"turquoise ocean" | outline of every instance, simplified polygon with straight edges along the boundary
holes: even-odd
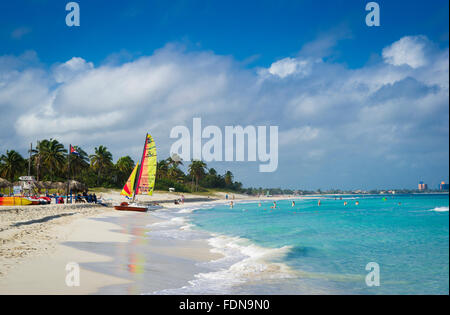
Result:
[[[185,208],[160,213],[170,224],[153,232],[165,237],[206,239],[216,252],[223,254],[223,258],[202,264],[208,272],[197,274],[188,286],[157,293],[177,294],[449,294],[449,194],[413,194],[409,195],[369,195],[323,196],[315,198],[301,198],[277,201],[277,209],[271,209],[273,200],[249,201],[237,202],[232,209],[228,204],[210,205],[200,208]],[[378,263],[380,286],[370,286],[366,285],[366,276],[372,270],[366,270],[367,263]]]

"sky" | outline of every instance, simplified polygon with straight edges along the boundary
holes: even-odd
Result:
[[[13,148],[25,155],[30,142],[52,137],[66,144],[79,145],[90,154],[95,146],[106,145],[116,159],[126,154],[138,160],[146,131],[154,136],[161,159],[167,157],[173,140],[168,137],[173,126],[182,125],[192,128],[192,117],[201,117],[203,125],[232,126],[279,126],[279,162],[274,173],[259,173],[257,162],[213,162],[207,164],[222,173],[229,169],[244,186],[310,189],[331,189],[415,188],[421,179],[434,189],[449,177],[449,30],[449,1],[377,1],[380,7],[380,27],[369,27],[365,24],[367,0],[308,1],[120,1],[80,0],[80,27],[68,27],[65,23],[67,1],[36,0],[0,2],[0,155]]]

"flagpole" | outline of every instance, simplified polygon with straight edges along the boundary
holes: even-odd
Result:
[[[70,161],[71,149],[72,147],[70,143],[69,147],[68,158],[68,177],[67,182],[66,199],[66,205],[68,202],[69,189],[70,173]]]
[[[28,176],[31,176],[31,165],[32,149],[32,143],[30,143],[29,159],[28,164]]]

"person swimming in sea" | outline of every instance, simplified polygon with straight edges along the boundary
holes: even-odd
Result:
[[[277,204],[274,200],[273,204],[274,205],[270,207],[273,209],[276,209],[277,208]]]
[[[234,207],[234,203],[232,200],[230,203],[230,208],[233,208]]]
[[[347,206],[347,201],[345,201],[344,204],[344,206]]]
[[[294,207],[295,205],[295,201],[292,201],[292,205],[290,206]]]
[[[356,200],[355,205],[359,205],[359,201],[357,201]]]
[[[321,200],[318,200],[318,206],[322,205],[321,204]]]
[[[258,207],[261,207],[261,202],[259,202]]]

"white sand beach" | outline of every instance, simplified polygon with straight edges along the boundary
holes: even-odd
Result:
[[[151,292],[185,285],[197,271],[195,265],[199,262],[205,262],[219,258],[220,254],[211,252],[211,247],[206,240],[146,241],[144,235],[148,226],[163,220],[149,212],[143,213],[115,211],[112,207],[105,207],[92,204],[69,204],[61,205],[0,207],[0,294],[97,294],[100,288],[115,287],[113,291],[104,290],[100,293],[127,294],[136,294],[142,292],[132,284],[139,275],[140,263],[130,264],[129,261],[139,261],[141,251],[145,250],[149,257],[153,257],[154,262],[145,262],[147,275],[151,275]],[[156,193],[152,196],[146,196],[140,201],[154,201],[165,207],[175,208],[192,207],[207,203],[226,203],[225,193],[208,196],[185,194],[185,205],[176,205],[172,202],[180,196],[170,193]],[[80,286],[70,287],[66,285],[66,265],[74,261],[80,265]],[[102,200],[111,205],[124,200],[117,192],[102,193]],[[229,194],[230,200],[256,199],[243,195]],[[127,267],[119,260],[125,256],[128,263]],[[143,242],[147,242],[143,248],[138,246]],[[124,289],[117,289],[122,285]]]

